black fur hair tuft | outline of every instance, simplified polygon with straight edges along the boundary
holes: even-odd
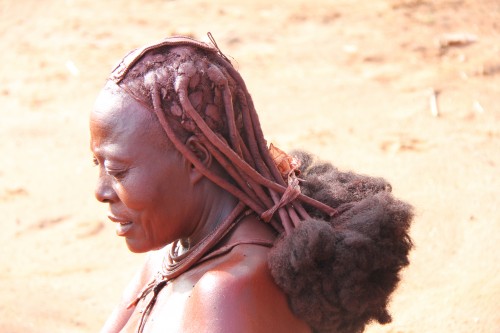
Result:
[[[413,214],[411,206],[392,197],[388,183],[382,179],[340,172],[329,163],[312,164],[311,156],[305,153],[296,154],[302,162],[303,192],[336,208],[339,213],[332,218],[327,219],[318,212],[310,212],[314,217],[301,223],[290,235],[280,238],[270,252],[269,261],[271,272],[276,282],[287,293],[293,311],[317,332],[355,333],[362,332],[366,324],[373,320],[383,324],[390,322],[391,317],[387,310],[389,298],[399,282],[401,269],[409,264],[408,257],[412,244],[408,232]]]

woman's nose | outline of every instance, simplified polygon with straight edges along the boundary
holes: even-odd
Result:
[[[116,197],[117,197],[112,185],[112,181],[110,176],[105,174],[101,172],[97,181],[96,187],[95,190],[95,196],[97,200],[103,203],[108,203],[116,201]]]

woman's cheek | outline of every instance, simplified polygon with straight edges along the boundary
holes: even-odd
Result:
[[[120,190],[122,201],[129,209],[137,210],[141,210],[148,206],[152,204],[154,198],[152,196],[152,188],[149,188],[143,184],[142,185],[140,181],[136,182],[128,181],[120,185]]]

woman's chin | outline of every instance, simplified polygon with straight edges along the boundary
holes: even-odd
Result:
[[[126,243],[129,250],[130,251],[134,253],[144,253],[154,249],[145,245],[138,242],[136,241],[138,240],[130,239],[126,238]]]

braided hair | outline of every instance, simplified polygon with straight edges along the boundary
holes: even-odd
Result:
[[[407,233],[412,215],[410,206],[390,196],[390,186],[384,180],[339,171],[328,163],[315,163],[307,152],[297,152],[293,157],[266,143],[253,102],[242,78],[212,40],[213,46],[184,37],[170,37],[158,43],[135,50],[128,54],[111,74],[110,79],[157,116],[170,142],[188,160],[207,178],[237,198],[240,203],[215,232],[209,235],[180,263],[164,272],[165,279],[174,278],[190,268],[219,241],[244,208],[252,209],[264,223],[269,223],[280,236],[271,251],[268,262],[272,274],[276,282],[288,296],[292,310],[318,332],[361,332],[368,321],[375,319],[382,323],[390,322],[390,317],[386,309],[389,297],[399,281],[399,271],[407,264],[411,241]],[[229,177],[222,177],[205,166],[185,144],[187,138],[194,135],[201,141]]]

